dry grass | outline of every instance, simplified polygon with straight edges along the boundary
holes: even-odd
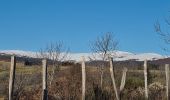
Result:
[[[75,65],[73,66],[62,66],[58,72],[56,73],[54,82],[51,88],[49,87],[48,86],[50,100],[80,100],[81,96],[81,69],[80,65]],[[39,100],[41,97],[41,91],[42,93],[41,86],[42,78],[41,74],[42,68],[41,66],[25,66],[21,63],[17,63],[16,72],[16,85],[21,84],[19,83],[23,81],[23,87],[20,87],[22,91],[20,95],[20,99],[23,100],[27,98],[27,100]],[[98,67],[88,66],[86,68],[87,77],[86,90],[86,99],[89,100],[113,100],[115,97],[111,80],[109,72],[109,67],[106,67],[104,71],[103,87],[101,90],[100,83],[100,75]],[[143,70],[128,70],[127,77],[126,85],[122,95],[122,100],[142,100],[142,99],[144,95],[142,94],[143,88]],[[8,94],[8,85],[9,73],[10,63],[8,62],[0,62],[0,100],[4,98],[7,98]],[[149,78],[152,78],[152,82],[158,82],[162,85],[165,86],[165,78],[164,71],[154,70],[150,70],[151,77]],[[165,92],[164,87],[162,89],[153,91],[153,85],[152,87],[152,91],[150,91],[150,97],[152,97],[151,100],[161,100],[165,98],[164,96]],[[119,89],[122,73],[121,69],[115,69],[115,73],[117,86]],[[48,73],[52,72],[51,71],[51,67],[49,65],[48,69]],[[18,90],[16,89],[15,93]]]

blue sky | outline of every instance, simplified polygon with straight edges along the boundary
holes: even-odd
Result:
[[[1,0],[0,3],[0,49],[3,50],[8,49],[12,49],[27,50],[36,51],[43,47],[47,44],[51,42],[59,41],[63,41],[65,45],[69,47],[72,52],[90,52],[89,46],[89,42],[95,39],[96,37],[101,35],[106,32],[113,32],[115,35],[117,40],[119,40],[119,50],[127,51],[136,53],[149,52],[154,52],[164,54],[164,51],[160,48],[164,46],[163,42],[155,32],[154,29],[154,23],[158,20],[163,23],[164,18],[168,17],[170,9],[170,0],[83,0],[32,0]]]

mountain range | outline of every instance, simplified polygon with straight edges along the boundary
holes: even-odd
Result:
[[[148,60],[155,60],[167,58],[168,57],[155,53],[134,53],[122,51],[117,51],[112,53],[114,53],[114,60],[119,61],[134,60],[139,61],[143,61],[147,59]],[[82,56],[84,56],[87,62],[88,61],[92,59],[101,60],[101,58],[99,54],[91,53],[68,53],[68,55],[66,59],[67,60],[69,60],[80,61]],[[40,53],[30,51],[16,50],[0,50],[0,55],[15,55],[21,57],[22,57],[25,56],[23,57],[37,58],[37,55]]]

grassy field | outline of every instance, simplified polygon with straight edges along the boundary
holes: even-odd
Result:
[[[80,100],[81,98],[81,67],[78,63],[77,65],[67,66],[61,66],[59,70],[55,73],[54,80],[51,86],[48,86],[49,94],[49,99],[52,100]],[[37,65],[38,66],[25,66],[21,63],[17,63],[16,72],[15,85],[14,96],[16,99],[23,100],[38,100],[41,98],[42,86],[42,67]],[[96,67],[90,66],[86,66],[86,73],[87,77],[86,84],[86,99],[89,100],[114,100],[115,96],[113,89],[112,82],[110,77],[109,68],[107,65],[104,70],[103,82],[103,86],[101,89],[100,84],[100,72],[98,68]],[[143,100],[144,98],[144,83],[143,70],[135,70],[131,69],[127,71],[127,76],[125,88],[123,91],[122,96],[121,95],[122,100]],[[162,100],[166,99],[165,94],[165,72],[163,71],[150,69],[148,73],[149,95],[150,100]],[[9,75],[10,63],[8,62],[2,62],[1,60],[0,65],[0,100],[7,99],[8,95],[8,85]],[[121,80],[122,74],[122,70],[120,69],[115,69],[115,74],[117,86],[117,88],[119,88]],[[52,72],[51,66],[49,66],[48,69],[48,73]]]

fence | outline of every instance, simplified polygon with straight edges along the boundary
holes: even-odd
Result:
[[[110,74],[112,81],[114,92],[116,99],[117,100],[121,100],[121,94],[125,86],[126,82],[126,74],[128,70],[127,68],[123,68],[122,73],[122,77],[121,81],[120,88],[117,88],[115,77],[115,74],[113,70],[114,68],[113,64],[113,60],[114,59],[110,58]],[[13,100],[13,94],[15,81],[16,65],[16,60],[15,56],[12,56],[11,59],[10,77],[9,80],[9,100]],[[42,96],[42,100],[47,100],[48,98],[47,81],[47,61],[48,60],[44,59],[42,61],[42,80],[43,78],[42,85],[42,91],[43,89]],[[82,69],[82,100],[85,100],[86,82],[86,69],[85,60],[83,56],[82,59],[81,65]],[[147,74],[148,76],[147,60],[145,60],[144,63],[144,77],[145,93],[145,99],[148,99],[148,86],[147,81],[148,79]],[[166,92],[167,100],[169,100],[169,87],[170,89],[169,84],[169,66],[167,63],[165,66],[166,83]]]

